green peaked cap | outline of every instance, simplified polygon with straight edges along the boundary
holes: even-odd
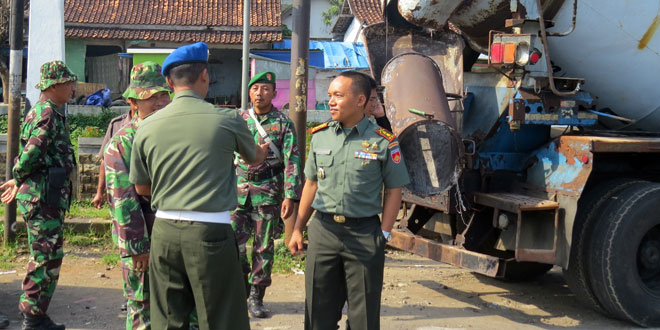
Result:
[[[258,83],[267,83],[276,84],[276,76],[273,72],[269,71],[265,71],[257,74],[250,80],[248,84],[248,88],[252,86],[253,84]]]
[[[153,95],[159,92],[171,92],[170,88],[167,84],[166,80],[161,73],[161,65],[151,61],[147,61],[136,65],[132,68],[130,78],[130,84],[122,96],[127,99],[132,98],[142,100],[150,98]]]

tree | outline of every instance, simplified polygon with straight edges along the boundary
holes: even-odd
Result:
[[[11,11],[10,0],[0,0],[0,48],[9,48],[10,13]],[[9,99],[9,69],[7,65],[8,59],[4,54],[0,53],[0,79],[2,83],[3,102],[7,103]],[[24,10],[29,9],[29,0],[24,0]]]
[[[330,26],[334,18],[338,16],[339,14],[344,0],[329,0],[329,1],[331,5],[328,9],[321,14],[325,25]]]
[[[10,8],[9,4],[10,0],[0,0],[0,48],[4,48],[8,47],[9,43],[9,28]],[[7,59],[4,54],[0,53],[0,78],[2,83],[3,99],[4,102],[7,103],[9,98],[9,70],[7,66]]]

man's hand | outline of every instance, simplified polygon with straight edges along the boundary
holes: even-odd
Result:
[[[373,105],[372,106],[370,110],[371,115],[372,115],[376,118],[380,118],[384,116],[385,116],[385,114],[383,106],[380,102],[372,102]]]
[[[103,192],[99,191],[97,191],[92,201],[92,203],[96,209],[101,209],[105,203],[105,195]]]
[[[141,254],[130,256],[132,257],[133,265],[134,270],[143,272],[147,270],[148,269],[149,259],[149,252]]]
[[[292,255],[294,255],[299,254],[303,252],[303,240],[302,233],[299,229],[294,229],[290,238],[288,246]]]
[[[244,156],[245,155],[241,155],[247,165],[257,165],[262,163],[265,161],[269,151],[269,143],[267,142],[256,147],[256,156],[254,161],[250,162],[248,162]]]
[[[285,198],[283,202],[281,208],[281,217],[282,219],[286,219],[290,217],[294,209],[294,201],[288,198]]]
[[[17,194],[18,188],[14,179],[11,179],[0,186],[0,189],[6,190],[2,193],[1,197],[1,201],[4,203],[8,204],[14,201],[15,198]]]

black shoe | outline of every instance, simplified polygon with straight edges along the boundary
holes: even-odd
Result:
[[[255,286],[251,286],[250,293],[248,300],[248,309],[250,313],[253,317],[260,318],[266,318],[268,315],[266,310],[263,304],[263,298],[265,294],[265,287]]]
[[[127,311],[127,304],[125,301],[120,307],[121,311]]]
[[[55,323],[45,314],[39,315],[24,314],[23,313],[24,318],[22,328],[24,330],[64,330],[66,329],[65,325],[61,324]]]
[[[10,322],[7,316],[3,314],[0,313],[0,329],[4,329],[8,327],[10,323]]]

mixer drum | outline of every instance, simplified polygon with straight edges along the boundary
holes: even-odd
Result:
[[[411,182],[407,187],[414,194],[425,197],[447,191],[456,183],[461,171],[461,161],[463,154],[463,146],[460,138],[455,129],[455,121],[451,115],[439,68],[431,58],[418,53],[406,53],[394,57],[385,65],[381,77],[381,82],[384,87],[385,110],[390,121],[394,132],[398,137],[402,154],[407,167]],[[426,116],[418,114],[421,110]]]

